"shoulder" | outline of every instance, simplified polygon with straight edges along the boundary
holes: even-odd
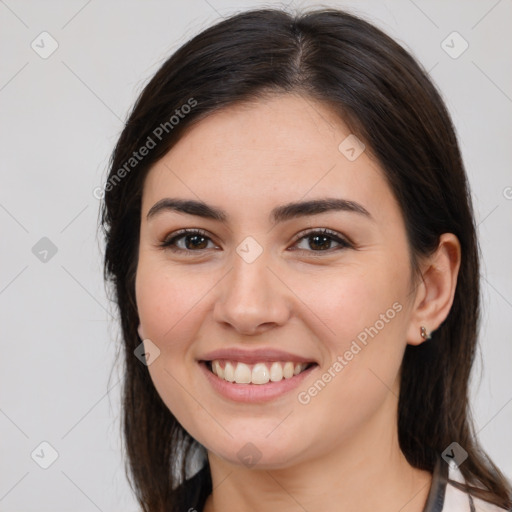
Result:
[[[493,504],[478,498],[470,496],[468,493],[460,489],[453,484],[453,482],[465,483],[465,480],[459,469],[453,466],[449,466],[449,471],[445,494],[443,512],[456,512],[460,511],[477,512],[511,512],[506,509],[497,506]]]
[[[510,510],[508,510],[478,499],[474,499],[475,512],[510,512]]]

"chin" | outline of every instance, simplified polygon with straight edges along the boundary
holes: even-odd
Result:
[[[252,437],[247,435],[242,438],[234,439],[230,439],[227,445],[219,446],[215,446],[215,443],[206,444],[208,451],[231,464],[250,469],[259,470],[265,470],[284,469],[295,464],[300,458],[300,454],[297,450],[297,443],[290,442],[284,445],[281,441],[266,439],[264,435],[260,438],[257,436]]]

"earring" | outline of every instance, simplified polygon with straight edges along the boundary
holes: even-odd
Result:
[[[427,332],[426,328],[423,326],[421,326],[420,329],[420,333],[421,337],[425,340],[430,340],[431,338],[431,334]]]

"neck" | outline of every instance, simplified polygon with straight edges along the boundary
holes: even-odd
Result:
[[[207,499],[204,512],[230,511],[289,512],[300,510],[329,512],[350,511],[419,512],[423,511],[431,485],[431,474],[412,467],[405,458],[399,447],[396,424],[385,414],[365,426],[349,438],[342,440],[327,453],[322,453],[287,468],[267,469],[245,468],[220,458],[212,453],[208,454],[212,478],[213,493]]]

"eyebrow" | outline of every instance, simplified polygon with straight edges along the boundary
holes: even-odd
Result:
[[[279,206],[273,209],[270,214],[270,221],[274,224],[284,222],[295,218],[314,215],[334,211],[342,211],[356,213],[368,218],[374,220],[369,212],[360,204],[356,202],[339,198],[323,198],[305,201],[293,202]],[[164,211],[175,211],[204,218],[223,222],[227,221],[229,217],[227,212],[217,207],[212,206],[200,201],[188,199],[164,198],[151,207],[147,215],[147,220]]]

